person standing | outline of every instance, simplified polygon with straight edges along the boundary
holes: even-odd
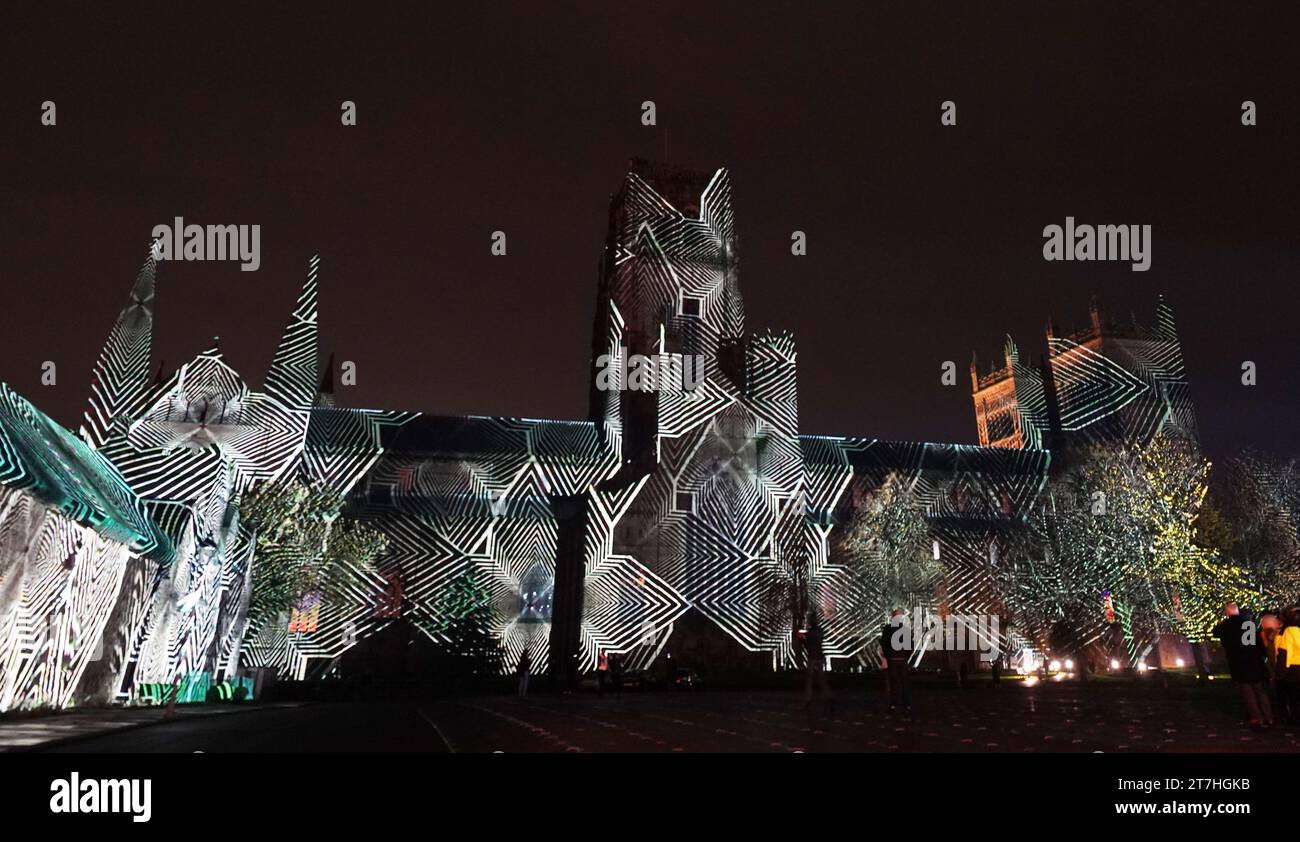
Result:
[[[1259,618],[1259,633],[1266,655],[1269,690],[1275,721],[1286,721],[1290,719],[1290,710],[1289,701],[1282,683],[1282,672],[1278,664],[1278,639],[1282,631],[1281,613],[1274,611],[1264,611]]]
[[[170,719],[174,717],[176,712],[176,708],[179,698],[181,687],[181,678],[178,674],[174,679],[170,689],[170,694],[167,701],[163,716],[164,719]]]
[[[1282,612],[1283,627],[1275,639],[1275,650],[1277,671],[1276,676],[1279,695],[1286,700],[1290,722],[1300,723],[1300,607],[1292,606]]]
[[[603,696],[609,671],[609,663],[607,654],[603,649],[598,651],[597,660],[597,666],[598,694]]]
[[[1253,620],[1242,613],[1236,603],[1227,603],[1224,610],[1225,616],[1214,628],[1212,632],[1221,642],[1227,660],[1232,681],[1237,686],[1247,713],[1249,724],[1254,727],[1271,727],[1273,723],[1272,710],[1267,687],[1267,670],[1266,653]]]
[[[834,699],[825,674],[824,640],[822,630],[815,611],[810,617],[804,639],[806,666],[805,699],[804,708],[809,707],[813,699],[814,685],[816,685],[818,697],[826,699],[832,712],[834,708]]]
[[[518,698],[524,698],[527,696],[531,667],[529,654],[526,649],[521,656],[517,665],[518,685]]]
[[[901,707],[906,714],[910,716],[911,708],[911,690],[909,668],[909,660],[913,651],[911,632],[905,613],[901,608],[895,608],[891,614],[890,621],[882,627],[881,642],[882,654],[886,662],[887,678],[890,695],[889,711],[892,715]]]

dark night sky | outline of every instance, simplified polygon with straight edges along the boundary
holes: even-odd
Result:
[[[732,171],[749,328],[791,328],[799,344],[801,429],[811,432],[966,442],[976,439],[966,369],[973,349],[987,365],[1007,331],[1036,353],[1049,313],[1060,329],[1084,325],[1093,292],[1110,311],[1149,319],[1159,291],[1175,309],[1206,444],[1213,451],[1249,444],[1295,452],[1299,254],[1296,173],[1300,117],[1293,25],[1270,14],[1241,20],[1200,4],[1050,4],[917,4],[746,3],[528,5],[529,11],[438,3],[405,15],[369,3],[346,17],[232,5],[187,23],[177,8],[55,23],[38,17],[45,2],[6,10],[0,145],[5,163],[0,229],[4,260],[0,376],[63,424],[79,422],[94,358],[126,296],[154,225],[181,214],[188,222],[261,224],[262,270],[242,274],[234,263],[165,264],[160,273],[157,350],[172,369],[220,335],[229,361],[258,388],[313,251],[321,252],[323,350],[358,363],[359,384],[338,394],[342,405],[559,418],[585,417],[597,265],[610,195],[633,155]],[[1143,275],[1123,263],[1047,263],[1041,258],[1042,228],[1071,214],[1081,222],[1153,224],[1153,268]],[[492,258],[488,238],[496,228],[508,233],[509,256]],[[939,103],[957,101],[958,127],[939,126]],[[808,232],[808,257],[789,255],[791,230]],[[57,101],[58,127],[39,126],[40,102]],[[1258,102],[1259,126],[1240,126],[1241,100]],[[357,101],[359,126],[340,126],[339,103]],[[659,127],[640,126],[640,102],[657,102]],[[939,385],[942,361],[958,362],[959,386]],[[1240,386],[1241,361],[1258,363],[1259,386]],[[45,359],[58,362],[58,386],[39,384]]]

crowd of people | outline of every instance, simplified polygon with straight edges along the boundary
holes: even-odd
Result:
[[[1256,728],[1269,728],[1279,722],[1300,723],[1300,606],[1292,606],[1279,611],[1264,611],[1257,617],[1232,602],[1225,606],[1224,617],[1212,631],[1222,645],[1232,680],[1240,692],[1249,723]]]
[[[1300,723],[1300,605],[1255,615],[1233,603],[1226,604],[1223,618],[1212,631],[1221,644],[1232,680],[1239,690],[1249,723],[1256,728],[1268,728],[1279,722]],[[904,610],[895,608],[880,634],[881,665],[886,681],[890,714],[910,715],[912,702],[910,664],[913,653],[910,635],[900,633],[908,622]],[[815,613],[797,635],[805,660],[805,708],[818,698],[834,709],[834,697],[827,679],[822,629]],[[607,688],[622,690],[619,658],[600,649],[597,659],[598,692],[603,695]],[[519,697],[526,697],[532,665],[527,652],[518,662]]]

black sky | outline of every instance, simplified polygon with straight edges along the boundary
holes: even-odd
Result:
[[[258,387],[313,251],[321,254],[323,348],[358,364],[359,385],[339,392],[341,405],[532,417],[585,417],[596,273],[611,194],[633,155],[732,171],[748,327],[790,328],[799,342],[800,428],[809,432],[972,443],[976,438],[966,370],[974,349],[987,366],[1008,331],[1035,353],[1049,313],[1060,329],[1083,325],[1094,292],[1109,310],[1148,319],[1162,291],[1177,317],[1205,441],[1212,452],[1249,444],[1295,453],[1299,253],[1296,174],[1300,111],[1294,20],[1266,11],[1250,17],[1202,4],[750,3],[423,4],[410,13],[370,4],[348,13],[224,5],[187,20],[176,6],[50,21],[45,3],[10,5],[3,37],[2,153],[0,377],[62,423],[78,424],[93,362],[141,264],[152,226],[171,220],[262,225],[262,269],[242,274],[234,263],[164,264],[159,279],[157,351],[173,369],[218,336],[230,362]],[[1153,268],[1136,274],[1125,263],[1051,264],[1041,259],[1042,228],[1071,214],[1082,222],[1152,224]],[[962,376],[954,389],[939,385],[942,361],[955,360]],[[809,256],[790,255],[790,231],[808,232]],[[340,126],[339,103],[357,102],[359,126]],[[941,101],[957,102],[958,127],[940,127]],[[1240,126],[1240,103],[1257,101],[1259,126]],[[659,127],[640,125],[640,102],[656,101]],[[507,232],[509,256],[490,256],[490,233]],[[58,126],[40,126],[40,102],[57,102]],[[1259,386],[1240,385],[1241,361],[1257,362]],[[58,363],[58,385],[40,385],[41,361]]]

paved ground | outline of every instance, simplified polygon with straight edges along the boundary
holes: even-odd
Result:
[[[246,708],[228,707],[218,715],[207,715],[215,706],[196,706],[191,715],[163,721],[160,711],[152,710],[153,725],[60,742],[42,750],[53,752],[208,752],[404,752],[447,753],[448,745],[439,735],[436,725],[421,713],[419,704],[404,703],[396,704],[325,704],[291,705]]]
[[[132,730],[162,722],[165,711],[159,707],[85,709],[40,715],[24,713],[0,717],[0,752],[21,750],[52,742],[124,730]],[[198,705],[179,705],[174,710],[173,715],[177,720],[188,721],[194,718],[237,713],[244,711],[238,706]]]
[[[524,701],[500,697],[441,703],[429,709],[456,751],[922,751],[1073,752],[1300,751],[1300,726],[1255,732],[1236,719],[1235,698],[1227,687],[1202,688],[1092,687],[1003,684],[960,691],[953,687],[919,687],[912,718],[888,716],[881,692],[841,693],[833,712],[824,704],[804,711],[800,694],[790,692],[671,694],[629,694],[605,698],[542,696]]]
[[[50,746],[54,751],[289,752],[333,751],[484,752],[557,752],[844,751],[1075,752],[1300,751],[1300,727],[1283,727],[1259,734],[1238,721],[1235,696],[1227,685],[1162,689],[1147,685],[1100,685],[1048,684],[1030,687],[1006,683],[961,691],[951,686],[918,686],[913,718],[888,717],[880,690],[841,691],[833,713],[824,703],[804,711],[801,696],[794,691],[655,693],[536,695],[525,701],[506,696],[381,703],[335,703],[250,709],[224,708],[236,715],[203,716],[203,706],[164,724],[157,710],[118,713],[146,714],[160,724]],[[0,723],[1,736],[10,723]]]

